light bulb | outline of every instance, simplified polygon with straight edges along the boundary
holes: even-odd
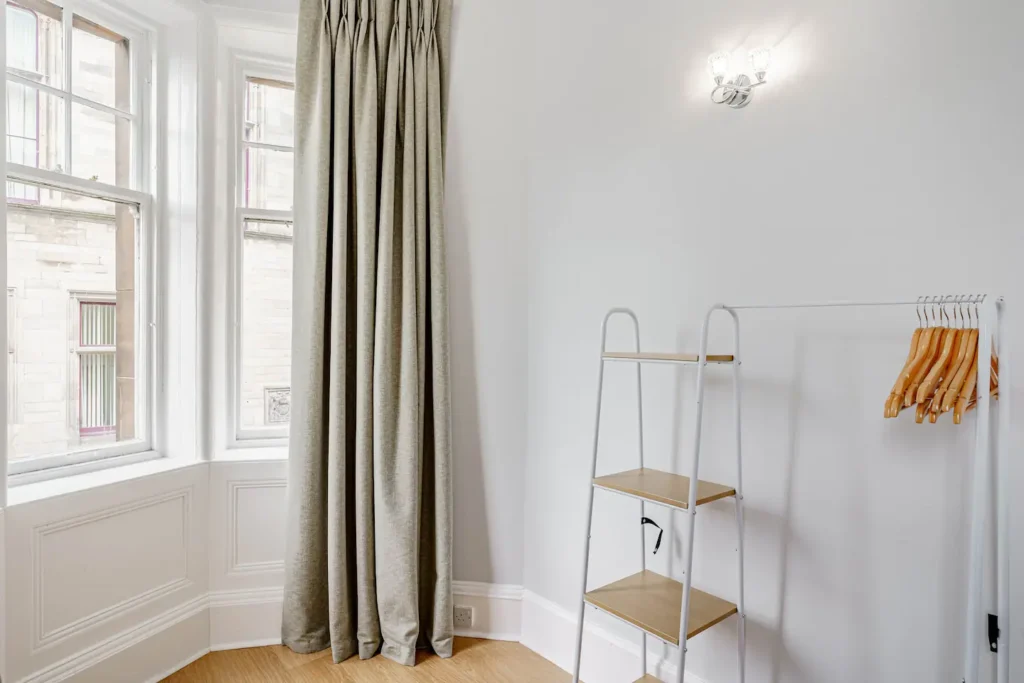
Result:
[[[753,70],[759,81],[763,81],[766,73],[770,65],[771,59],[771,53],[770,49],[766,47],[761,47],[750,52],[750,60]]]
[[[708,61],[709,70],[716,83],[720,85],[727,74],[729,68],[730,56],[728,52],[720,51],[709,56]]]

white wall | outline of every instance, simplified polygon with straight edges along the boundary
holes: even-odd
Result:
[[[525,201],[528,104],[522,94],[530,80],[526,62],[519,58],[530,35],[525,14],[516,3],[483,0],[454,3],[446,171],[446,206],[450,300],[455,526],[455,579],[521,585],[523,533],[522,512],[526,417],[526,208]]]
[[[574,611],[578,598],[600,319],[611,305],[635,307],[650,349],[696,349],[700,318],[710,303],[848,298],[879,299],[968,291],[1002,291],[1015,305],[1024,299],[1018,263],[1024,246],[1018,211],[1021,177],[1021,94],[998,87],[1024,60],[1018,29],[1023,18],[1019,4],[870,0],[824,3],[807,0],[733,0],[699,5],[668,0],[634,2],[567,0],[539,4],[533,65],[536,104],[529,187],[528,425],[525,521],[525,589]],[[971,426],[917,426],[912,419],[882,420],[882,407],[916,324],[913,311],[745,314],[748,681],[960,680]],[[648,465],[688,469],[692,374],[659,366],[645,369]],[[598,494],[592,561],[594,586],[638,570],[638,503]],[[709,104],[705,57],[717,49],[735,50],[739,67],[747,49],[773,45],[777,68],[746,110],[735,111]],[[694,581],[699,586],[735,599],[735,533],[731,502],[700,508]],[[635,463],[629,368],[612,368],[606,377],[605,431],[599,471],[626,469]],[[710,480],[734,480],[729,438],[728,374],[712,369],[702,473]],[[714,683],[736,680],[734,619],[696,638],[688,660],[695,674]],[[1017,507],[1013,530],[1013,573],[1022,576],[1024,536]],[[1024,635],[1019,620],[1012,633],[1014,678],[1022,678]],[[653,566],[679,576],[680,556],[661,551]],[[1016,458],[1011,491],[1024,487],[1024,465]],[[1016,314],[1010,323],[1019,357],[1024,330]],[[1018,614],[1024,614],[1024,587],[1018,580],[1012,598]],[[1013,398],[1020,402],[1023,372],[1017,368]],[[625,344],[625,329],[615,328],[611,339]],[[1020,447],[1022,424],[1012,436]]]

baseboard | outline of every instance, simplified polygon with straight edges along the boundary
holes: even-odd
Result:
[[[252,590],[217,591],[210,594],[210,650],[217,651],[281,644],[281,615],[283,600],[283,588],[279,586]]]
[[[472,626],[468,628],[458,628],[454,631],[457,636],[508,641],[519,641],[521,634],[521,623],[523,590],[521,586],[463,581],[453,581],[454,605],[472,607],[474,616]]]
[[[134,648],[145,646],[159,637],[168,639],[163,656],[176,664],[164,663],[150,654],[133,656],[151,662],[150,669],[139,671],[136,680],[156,683],[210,652],[280,644],[283,587],[271,587],[258,589],[216,591],[199,596],[24,678],[15,683],[90,683],[115,680],[100,671],[124,669],[120,655]],[[498,640],[519,641],[522,612],[523,592],[522,587],[471,582],[453,582],[454,604],[473,607],[474,623],[471,628],[455,631],[458,636]],[[197,624],[184,634],[168,633],[192,618]]]
[[[280,617],[283,598],[283,588],[276,587],[254,590],[220,591],[210,594],[211,650],[215,651],[280,644],[281,621]],[[520,640],[521,605],[523,590],[521,586],[455,581],[453,585],[454,604],[473,608],[474,622],[471,628],[455,630],[457,636],[495,640],[516,641]]]
[[[165,679],[196,661],[210,652],[210,648],[202,648],[192,655],[181,660],[161,673],[155,675],[145,681],[145,683],[159,683]]]
[[[204,613],[208,607],[208,595],[201,595],[87,648],[21,679],[18,683],[59,683],[79,676],[125,651],[154,637],[178,624]]]
[[[521,641],[525,646],[544,657],[566,671],[571,672],[574,662],[577,616],[559,605],[526,589],[522,597]],[[625,680],[634,680],[638,677],[640,665],[640,645],[629,641],[603,628],[591,624],[588,619],[584,632],[582,678],[591,683],[616,683]],[[677,673],[677,665],[648,648],[648,672],[663,681],[674,681]],[[684,680],[688,683],[707,683],[690,672],[686,672]]]

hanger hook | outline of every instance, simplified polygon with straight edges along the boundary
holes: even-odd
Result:
[[[959,309],[960,305],[961,297],[960,295],[954,295],[953,300],[953,308],[954,324],[957,329],[961,329],[962,321],[959,315]]]
[[[947,295],[943,297],[942,308],[941,308],[945,326],[949,327],[951,323],[951,319],[946,308],[946,306],[951,298],[951,295]]]
[[[923,328],[924,326],[921,315],[921,308],[922,296],[918,295],[915,306],[915,311],[919,321],[919,328]]]

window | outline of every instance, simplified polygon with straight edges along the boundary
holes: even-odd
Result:
[[[149,292],[151,199],[143,190],[143,94],[149,65],[146,33],[89,3],[88,17],[46,0],[10,0],[6,3],[7,181],[8,376],[19,380],[8,413],[8,471],[17,474],[115,456],[148,452],[151,446],[150,356],[147,301]]]
[[[76,354],[78,363],[77,428],[79,436],[83,438],[114,436],[119,426],[123,429],[131,429],[132,425],[116,419],[117,408],[116,395],[116,349],[115,345],[116,315],[116,298],[112,295],[103,300],[79,300],[76,307],[78,315],[78,329]]]
[[[285,79],[243,73],[240,112],[236,125],[240,150],[236,234],[234,242],[236,281],[234,303],[235,331],[235,353],[234,406],[235,440],[278,439],[286,437],[290,414],[291,320],[292,282],[293,85]]]
[[[243,149],[244,153],[243,167],[244,181],[243,206],[250,208],[291,211],[292,207],[294,93],[292,84],[264,78],[248,77],[246,81]]]
[[[7,114],[9,131],[7,137],[7,158],[14,162],[34,167],[38,167],[39,139],[39,106],[38,93],[30,91],[28,87],[11,82],[7,87]],[[40,75],[38,68],[38,53],[39,19],[35,12],[16,5],[7,5],[7,42],[14,47],[13,55],[19,59],[8,62],[8,68],[25,77],[38,82]],[[33,187],[7,183],[7,195],[9,199],[31,202],[38,201],[38,191]]]

